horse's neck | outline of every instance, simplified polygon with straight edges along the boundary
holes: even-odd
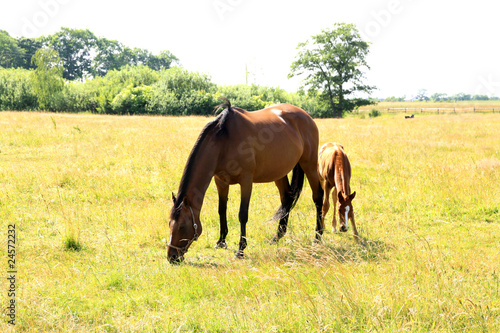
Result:
[[[335,186],[338,192],[343,192],[345,196],[350,196],[350,188],[349,183],[350,179],[350,175],[347,174],[347,170],[348,166],[346,162],[347,162],[343,155],[339,154],[335,162]]]
[[[214,174],[216,168],[218,157],[218,151],[215,151],[206,147],[199,147],[201,148],[196,156],[195,156],[191,170],[189,179],[186,179],[187,182],[186,187],[186,194],[193,207],[198,214],[201,209],[206,191]]]

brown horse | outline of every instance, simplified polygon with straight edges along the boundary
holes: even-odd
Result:
[[[332,200],[334,205],[332,225],[335,233],[336,231],[336,222],[335,213],[337,198],[339,202],[338,212],[341,225],[340,231],[344,232],[348,230],[349,225],[347,220],[351,219],[355,238],[359,241],[359,238],[355,223],[352,202],[357,192],[350,193],[351,165],[342,145],[338,143],[326,143],[320,149],[318,165],[318,171],[321,184],[325,194],[322,211],[322,225],[324,230],[324,219],[330,207],[329,200],[329,194],[334,187],[337,191],[336,195],[332,195]]]
[[[179,187],[177,196],[172,196],[174,204],[170,216],[170,240],[168,246],[168,258],[170,262],[180,262],[190,246],[202,233],[200,213],[206,191],[212,178],[214,178],[219,197],[220,237],[216,247],[227,248],[225,240],[228,232],[226,215],[229,185],[240,184],[241,190],[241,200],[239,214],[241,232],[239,246],[236,256],[241,259],[247,244],[246,232],[249,204],[253,183],[275,182],[280,194],[281,206],[277,213],[279,220],[278,230],[274,240],[278,240],[286,233],[289,213],[297,201],[302,189],[305,173],[311,186],[317,214],[316,227],[316,239],[322,235],[321,207],[323,194],[317,172],[318,145],[319,139],[317,126],[310,116],[303,110],[295,106],[287,104],[276,105],[262,110],[251,112],[235,107],[226,99],[226,103],[220,105],[219,108],[226,108],[216,119],[205,126],[193,148],[187,161]],[[291,185],[286,175],[293,169]]]

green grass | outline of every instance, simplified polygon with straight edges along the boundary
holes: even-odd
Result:
[[[209,118],[129,117],[1,112],[0,117],[0,218],[5,228],[0,252],[7,266],[7,224],[17,225],[17,331],[110,332],[159,331],[256,332],[364,331],[395,332],[500,332],[500,185],[500,114],[425,115],[408,121],[399,117],[356,118],[317,120],[322,144],[329,141],[342,142],[354,168],[351,187],[358,193],[353,203],[362,243],[356,244],[351,233],[334,235],[328,222],[323,244],[314,244],[314,209],[308,185],[290,217],[289,232],[278,245],[268,245],[278,225],[270,219],[279,205],[278,191],[273,184],[255,184],[250,208],[247,259],[234,259],[239,239],[238,207],[239,187],[231,187],[228,211],[229,225],[228,250],[213,249],[218,237],[217,192],[211,183],[202,210],[203,235],[192,245],[184,263],[173,267],[166,259],[165,241],[168,237],[168,220],[171,192],[177,191],[184,164],[198,134]],[[7,308],[7,280],[0,282],[0,304]],[[4,315],[0,324],[0,331],[11,329]],[[79,251],[68,250],[68,239],[79,245]]]

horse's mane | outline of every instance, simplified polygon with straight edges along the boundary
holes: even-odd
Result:
[[[177,218],[184,198],[187,194],[187,190],[189,182],[192,177],[194,167],[197,156],[200,151],[200,148],[207,137],[214,135],[217,137],[228,135],[227,124],[229,118],[234,111],[234,109],[228,99],[224,98],[225,102],[219,105],[217,105],[214,109],[216,113],[221,109],[225,109],[214,120],[206,124],[206,125],[201,132],[191,152],[186,163],[180,183],[178,192],[174,204],[174,209],[172,210],[173,218]]]
[[[342,172],[339,172],[340,179],[342,180],[342,188],[336,190],[342,191],[346,197],[350,195],[350,188],[346,178],[346,173],[350,171],[350,167],[349,162],[345,153],[341,145],[342,149],[335,149],[332,153],[334,156],[335,161],[332,161],[331,167],[333,167],[335,172],[342,170]]]
[[[345,196],[347,197],[351,194],[350,191],[349,183],[346,179],[346,173],[349,172],[350,174],[350,167],[349,162],[345,153],[343,149],[342,148],[342,153],[339,157],[340,162],[342,166],[342,171],[341,175],[343,184],[342,183],[343,187],[342,190]]]

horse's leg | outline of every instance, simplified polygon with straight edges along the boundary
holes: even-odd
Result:
[[[279,224],[277,232],[277,236],[273,237],[272,242],[276,242],[280,239],[285,235],[287,231],[287,227],[291,203],[292,199],[290,193],[291,188],[290,187],[289,181],[287,176],[286,176],[274,182],[279,189],[281,204],[281,206],[277,213],[279,219]]]
[[[322,227],[323,231],[325,229],[325,225],[324,220],[328,212],[330,207],[329,198],[330,193],[332,189],[327,180],[324,180],[322,188],[323,188],[324,192],[324,196],[322,210]]]
[[[354,236],[355,240],[359,242],[360,239],[358,233],[355,222],[354,216],[354,212],[352,210],[349,214],[350,216],[353,229]]]
[[[336,187],[335,188],[335,195],[332,195],[333,209],[333,217],[332,222],[333,232],[335,233],[337,232],[336,225],[336,206],[338,199],[338,194]]]
[[[225,183],[216,177],[214,179],[218,191],[219,201],[218,211],[220,219],[220,237],[216,244],[216,248],[227,248],[226,237],[228,233],[227,220],[227,205],[229,188],[229,184]]]
[[[316,158],[309,161],[301,161],[300,165],[304,172],[307,178],[312,190],[313,198],[314,204],[315,202],[317,216],[316,221],[316,233],[315,237],[317,241],[320,241],[324,230],[322,222],[322,209],[324,192],[320,184],[318,172],[317,167],[317,154]]]
[[[241,232],[239,246],[239,248],[236,254],[236,257],[241,259],[245,256],[243,252],[247,245],[246,234],[246,224],[248,220],[248,212],[250,200],[252,189],[252,178],[244,180],[240,183],[241,187],[241,200],[239,213],[239,217]]]

